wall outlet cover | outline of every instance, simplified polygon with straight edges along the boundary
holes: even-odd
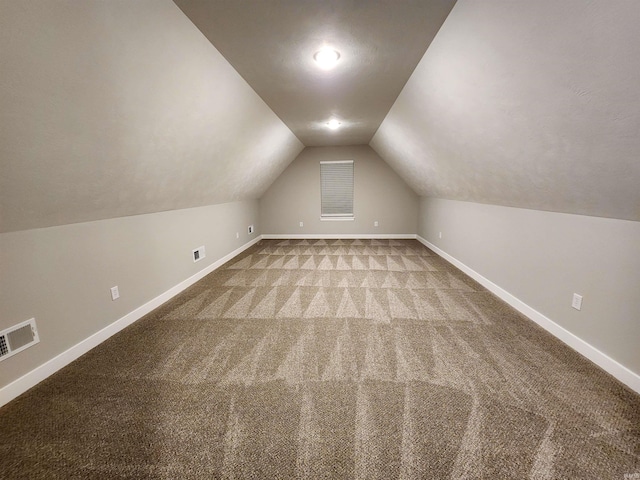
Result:
[[[204,246],[201,246],[196,249],[192,250],[192,255],[193,261],[194,263],[206,257],[206,253],[205,248]]]
[[[253,225],[249,225],[248,228],[248,234],[253,234],[254,230],[254,226]]]
[[[119,298],[119,290],[118,286],[113,286],[115,287],[111,287],[110,292],[111,290],[111,295],[112,301],[114,301]]]
[[[582,303],[583,297],[580,295],[576,293],[573,294],[572,303],[572,307],[577,310],[581,310]]]

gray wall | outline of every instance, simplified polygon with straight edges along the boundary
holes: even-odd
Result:
[[[300,142],[171,0],[86,0],[74,2],[40,0],[36,1],[0,1],[0,173],[0,309],[0,330],[35,316],[42,342],[0,363],[0,388],[30,371],[127,314],[249,241],[246,226],[253,222],[259,235],[257,199],[303,148]],[[208,258],[193,264],[191,250],[205,244]],[[108,288],[118,284],[122,298],[112,303]]]
[[[287,168],[260,200],[260,216],[264,234],[415,234],[417,226],[418,197],[394,171],[368,146],[351,146],[349,147],[307,147]],[[320,161],[334,161],[337,160],[354,160],[354,221],[320,221]],[[374,221],[379,221],[379,226],[374,228]],[[300,220],[304,223],[304,227],[299,227]]]
[[[41,343],[2,361],[0,365],[0,388],[49,360],[203,269],[259,235],[258,201],[246,201],[39,229],[0,234],[0,330],[30,318],[36,318]],[[191,258],[192,250],[202,245],[206,247],[207,257],[195,264]],[[121,298],[112,302],[109,288],[119,285]],[[248,235],[246,227],[252,223],[256,228],[253,235]]]
[[[532,210],[422,197],[420,202],[419,235],[619,363],[640,375],[640,222]],[[584,296],[581,312],[571,308],[571,300],[574,292]]]

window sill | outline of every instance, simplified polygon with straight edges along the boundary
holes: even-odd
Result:
[[[320,220],[323,221],[354,221],[355,219],[355,217],[320,217]]]

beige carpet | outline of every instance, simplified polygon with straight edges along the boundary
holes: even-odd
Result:
[[[640,474],[640,397],[536,326],[416,241],[372,240],[301,240],[297,241],[262,241],[172,300],[0,410],[0,477],[34,479],[193,478],[526,479],[624,479],[626,475]]]

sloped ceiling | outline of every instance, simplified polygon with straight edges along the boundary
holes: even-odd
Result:
[[[501,0],[459,0],[372,140],[371,145],[419,195],[536,209],[640,221],[640,9],[640,1],[568,1],[512,2]]]
[[[0,1],[0,151],[0,231],[5,232],[258,198],[301,150],[303,145],[188,19],[171,0],[86,0],[75,2],[41,1]]]
[[[456,0],[173,0],[306,146],[367,144],[377,129],[453,6]],[[320,70],[313,60],[313,54],[325,44],[339,50],[341,57],[337,67],[329,71]],[[337,131],[327,130],[326,123],[331,117],[340,120],[343,126]]]
[[[53,2],[38,1],[0,3],[0,232],[20,230],[198,206],[259,197],[304,147],[301,142],[171,0]],[[370,144],[420,195],[640,221],[640,28],[640,2],[581,0],[526,2],[458,0],[433,42],[434,28],[425,28],[424,48],[432,42],[401,92]],[[385,77],[395,69],[388,52],[402,57],[402,42],[416,33],[415,25],[400,33],[388,33],[403,23],[407,5],[417,12],[428,2],[369,2],[354,0],[339,2],[269,0],[269,5],[300,5],[298,14],[310,26],[317,17],[312,5],[327,5],[337,23],[345,11],[359,12],[347,37],[354,43],[360,34],[375,39],[378,32],[389,37],[386,43],[353,50],[366,53],[364,78],[381,76],[381,85],[402,85]],[[378,106],[369,118],[345,107],[343,120],[348,124],[351,115],[364,126],[355,136],[313,138],[320,131],[310,131],[309,143],[357,143],[375,130],[383,104],[394,100],[355,76],[358,87],[347,94]],[[335,84],[322,82],[322,103],[310,113],[323,120],[329,110],[333,115],[346,99],[330,100]],[[303,105],[286,84],[281,99],[294,110]],[[442,0],[439,4],[442,21],[453,2]],[[233,9],[246,2],[214,1]],[[273,74],[287,62],[273,63]],[[313,38],[326,38],[321,28]],[[385,31],[384,15],[392,28]],[[386,5],[383,15],[375,8]]]

